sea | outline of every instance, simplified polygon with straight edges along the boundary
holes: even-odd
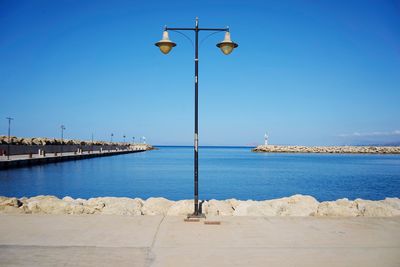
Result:
[[[297,194],[310,195],[321,201],[335,200],[339,198],[380,200],[389,197],[400,197],[400,155],[346,154],[310,154],[288,153],[253,153],[250,147],[199,147],[199,196],[201,200],[234,198],[244,200],[261,200],[285,197]],[[85,198],[110,196],[135,198],[164,197],[171,200],[192,199],[194,190],[193,165],[193,147],[158,146],[158,150],[113,156],[96,158],[5,170],[0,170],[0,195],[11,197],[28,197],[40,195],[53,195],[59,197],[70,196],[74,198]]]

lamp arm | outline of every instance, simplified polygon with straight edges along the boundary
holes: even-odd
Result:
[[[215,31],[209,34],[201,40],[199,46],[201,46],[204,41],[213,35],[214,35],[218,33],[223,32],[221,31]]]
[[[182,35],[187,39],[189,40],[192,45],[192,47],[194,47],[194,43],[192,39],[188,36],[182,32],[178,30],[174,30],[168,29],[171,31],[176,32]]]

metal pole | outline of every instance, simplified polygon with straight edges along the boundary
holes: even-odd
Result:
[[[195,115],[194,138],[194,214],[195,216],[199,215],[199,206],[198,202],[199,198],[198,189],[198,32],[199,34],[198,25],[198,18],[196,18],[195,33]]]
[[[65,128],[65,126],[63,125],[61,125],[61,151],[60,155],[62,156],[63,152],[63,132]]]
[[[177,28],[165,27],[164,30],[166,31],[170,30],[177,31],[195,31],[195,114],[194,137],[194,213],[188,217],[202,217],[205,215],[201,213],[199,203],[199,199],[198,178],[199,174],[198,157],[199,142],[198,133],[198,78],[199,80],[198,73],[198,50],[199,46],[198,39],[199,31],[218,31],[225,32],[229,31],[229,28],[199,28],[199,22],[196,16],[196,21],[195,28]]]
[[[7,160],[9,160],[10,152],[10,148],[11,138],[10,134],[11,126],[11,120],[13,120],[13,118],[9,117],[5,118],[8,120],[8,139],[7,154]]]

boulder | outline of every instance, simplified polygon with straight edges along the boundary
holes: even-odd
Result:
[[[32,138],[31,142],[33,146],[34,145],[41,145],[41,141],[37,138]]]
[[[314,198],[310,196],[294,195],[294,196],[277,199],[261,201],[254,201],[250,200],[246,201],[238,201],[234,210],[233,215],[236,216],[308,216],[313,215],[316,213],[319,202]]]
[[[0,197],[0,207],[10,206],[17,207],[17,208],[21,206],[22,206],[22,202],[18,199],[14,197],[9,198],[7,197]]]
[[[160,197],[156,198],[149,198],[143,203],[142,210],[142,214],[145,215],[166,215],[168,211],[168,209],[172,206],[173,202],[164,198]]]
[[[56,197],[52,196],[36,196],[38,197],[34,197],[27,199],[27,207],[29,211],[29,212],[33,213],[54,214],[63,214],[67,213],[66,210],[67,210],[68,202],[61,200]]]
[[[394,208],[395,209],[400,210],[400,199],[398,198],[385,198],[385,200],[380,201]]]
[[[21,201],[14,197],[10,198],[6,197],[1,197],[0,195],[0,213],[23,213],[25,212],[23,208],[21,208],[23,204]]]
[[[106,198],[102,198],[103,202],[105,205],[103,209],[101,210],[101,214],[125,215],[141,215],[141,208],[143,204],[142,200],[138,198],[132,199],[133,198],[119,197],[120,198],[114,197],[104,197]]]
[[[389,205],[383,201],[374,201],[368,200],[356,199],[355,202],[357,203],[359,212],[362,216],[375,217],[399,216],[400,214],[400,210],[396,209],[390,205]]]
[[[345,198],[334,201],[329,201],[321,202],[318,206],[317,212],[316,212],[315,216],[323,216],[344,217],[350,217],[361,216],[360,212],[358,208],[357,202],[351,201],[350,201],[346,198]]]
[[[212,200],[208,201],[207,206],[207,214],[212,215],[228,216],[232,216],[234,210],[232,207],[231,203],[228,201],[221,200],[221,201],[212,199],[214,200]]]
[[[232,198],[233,199],[227,199],[226,201],[230,204],[234,211],[236,208],[240,203],[240,201],[236,199]]]
[[[233,216],[275,216],[276,214],[276,210],[272,208],[268,201],[258,201],[248,200],[246,201],[239,201],[239,203],[233,213]]]
[[[187,215],[193,213],[194,209],[194,201],[192,200],[182,200],[174,202],[173,203],[168,210],[167,213],[168,216],[172,216]]]
[[[319,203],[314,197],[305,195],[301,195],[297,194],[299,195],[295,195],[288,197],[272,200],[266,201],[265,205],[269,204],[273,210],[275,210],[276,215],[281,216],[307,216],[314,215],[317,211],[318,205]]]
[[[85,207],[87,210],[88,214],[97,214],[101,213],[106,204],[105,203],[103,199],[104,198],[98,197],[100,198],[91,198],[86,201]]]

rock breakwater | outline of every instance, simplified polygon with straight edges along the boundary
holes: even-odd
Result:
[[[311,196],[301,195],[294,195],[294,196],[277,199],[259,201],[247,200],[245,201],[233,199],[223,200],[211,200],[203,202],[202,207],[203,212],[207,215],[226,216],[319,216],[348,217],[364,216],[369,217],[383,217],[400,216],[400,198],[387,198],[383,200],[375,201],[359,199],[353,200],[349,200],[345,198],[334,201],[319,202]],[[61,199],[54,196],[37,196],[29,198],[0,197],[0,213],[11,214],[103,214],[140,216],[141,215],[165,215],[170,216],[187,215],[193,211],[193,200],[185,200],[173,201],[163,198],[151,198],[144,200],[139,198],[109,197],[102,197],[86,199],[74,199],[68,196]]]
[[[61,139],[54,138],[36,137],[28,138],[30,137],[21,137],[11,136],[9,141],[8,136],[0,135],[0,145],[11,144],[9,145],[31,146],[33,145],[38,146],[61,145],[68,145],[91,146],[115,146],[128,147],[132,145],[131,143],[123,142],[117,142],[95,141],[97,140],[91,141],[83,140]],[[145,144],[135,144],[141,146],[146,147],[146,150],[150,150],[155,149],[151,145]]]
[[[254,152],[259,152],[282,153],[338,153],[361,154],[400,154],[400,146],[315,146],[311,147],[307,146],[292,146],[270,145],[261,145],[251,150]]]

